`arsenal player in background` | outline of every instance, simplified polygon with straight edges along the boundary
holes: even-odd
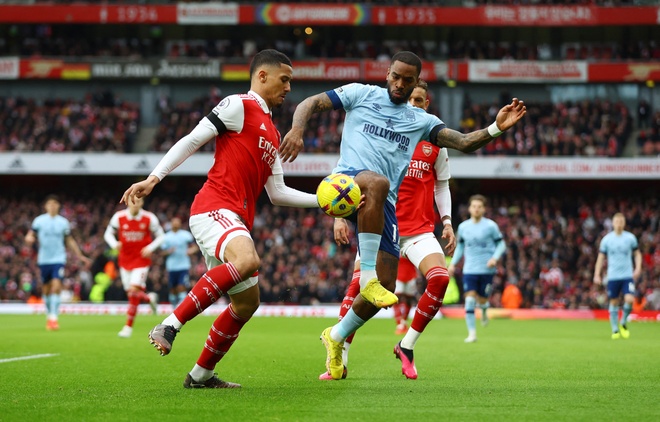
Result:
[[[144,199],[138,199],[123,210],[118,211],[113,215],[105,232],[104,239],[111,248],[119,250],[118,261],[122,283],[128,297],[127,321],[125,325],[118,334],[119,337],[127,338],[132,336],[133,324],[140,303],[149,303],[155,315],[159,296],[154,292],[146,293],[146,282],[149,269],[151,265],[151,255],[165,239],[164,232],[156,215],[143,209]]]

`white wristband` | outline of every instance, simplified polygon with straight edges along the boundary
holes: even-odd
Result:
[[[494,138],[499,136],[503,133],[498,127],[496,122],[493,122],[487,129],[490,136]]]
[[[448,224],[449,225],[451,226],[452,225],[452,221],[451,218],[446,218],[442,220],[442,222],[443,226]]]

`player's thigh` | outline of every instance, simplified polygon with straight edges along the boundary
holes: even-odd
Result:
[[[484,301],[489,298],[492,291],[492,284],[494,275],[490,274],[480,274],[479,277],[478,287],[477,291],[477,295]]]
[[[466,296],[476,296],[477,294],[479,283],[479,278],[477,274],[465,274],[464,272],[463,277],[463,290]]]
[[[61,280],[63,280],[65,273],[65,264],[46,264],[44,265],[39,265],[40,274],[41,280],[43,285],[49,285],[52,287],[56,287],[61,285]]]
[[[170,288],[173,289],[180,288],[178,287],[187,288],[189,285],[189,270],[178,270],[174,271],[168,271],[168,283]]]
[[[232,262],[240,273],[243,281],[231,288],[227,293],[231,295],[239,293],[257,285],[258,281],[258,257],[250,233],[237,215],[229,210],[218,210],[217,212],[206,214],[191,215],[189,222],[190,230],[195,238],[209,269],[227,262]],[[243,269],[242,263],[249,259],[252,264]],[[253,265],[256,259],[257,265]]]
[[[437,266],[446,267],[446,263],[443,251],[438,241],[433,233],[426,233],[401,239],[401,256],[408,258],[413,265],[421,271],[424,276],[431,268]]]
[[[129,269],[120,268],[120,275],[125,292],[131,289],[131,288],[144,290],[146,287],[146,283],[149,267],[141,267],[137,268],[128,270]]]
[[[624,288],[625,281],[627,280],[621,279],[619,280],[608,280],[607,285],[607,292],[609,300],[617,299],[619,298]]]
[[[222,209],[211,213],[194,215],[190,217],[190,230],[195,238],[207,264],[207,268],[211,268],[226,262],[231,262],[236,265],[236,259],[249,259],[254,260],[257,255],[249,231],[238,216],[231,211]]]
[[[624,296],[631,295],[634,297],[635,291],[635,285],[634,281],[631,277],[630,279],[627,279],[623,280],[622,285],[621,291]]]

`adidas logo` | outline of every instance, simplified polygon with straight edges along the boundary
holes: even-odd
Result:
[[[264,123],[262,123],[260,127],[260,129],[265,131],[267,130]]]
[[[81,159],[76,160],[73,165],[71,169],[74,170],[87,170],[88,167],[84,159],[80,158]]]
[[[143,158],[136,164],[135,169],[137,170],[142,169],[146,169],[150,168],[148,160],[145,158]]]
[[[9,164],[9,169],[12,170],[22,170],[26,167],[21,159],[21,158],[17,158]]]

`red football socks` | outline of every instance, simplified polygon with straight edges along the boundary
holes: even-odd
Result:
[[[435,316],[442,305],[444,296],[449,282],[449,276],[446,268],[437,266],[430,269],[425,276],[427,280],[427,288],[417,304],[417,309],[414,315],[411,327],[416,331],[421,333]]]
[[[231,304],[218,316],[211,328],[202,352],[196,364],[208,370],[213,370],[217,364],[224,356],[237,338],[241,329],[250,319],[242,318],[235,313]]]
[[[201,313],[230,289],[242,281],[240,274],[231,263],[226,263],[209,270],[201,277],[186,297],[177,307],[174,311],[174,314],[179,321],[184,324],[196,316]]]

